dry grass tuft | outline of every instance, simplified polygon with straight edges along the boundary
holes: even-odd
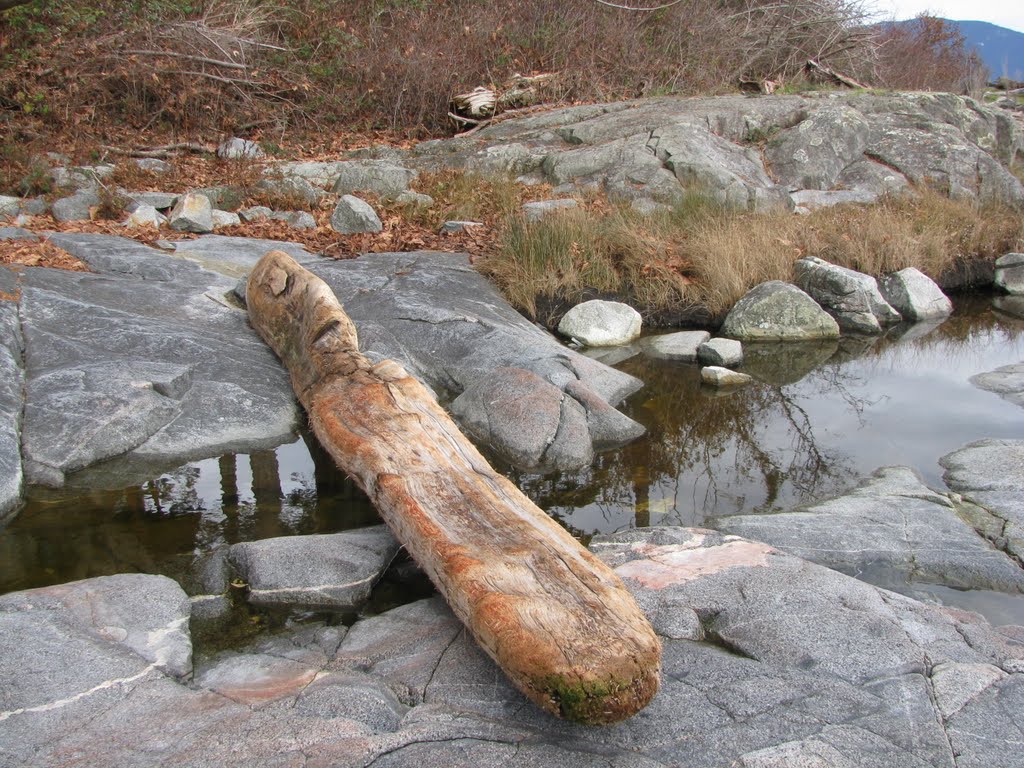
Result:
[[[924,190],[919,195],[887,199],[875,205],[837,206],[800,217],[789,214],[756,214],[728,211],[693,196],[673,210],[643,217],[628,209],[596,205],[553,215],[532,226],[519,217],[508,222],[499,251],[482,265],[514,305],[536,319],[540,305],[573,303],[596,295],[619,297],[650,317],[670,317],[700,305],[710,317],[720,316],[753,286],[768,280],[792,280],[795,260],[811,255],[876,276],[914,265],[937,281],[970,260],[990,260],[1024,246],[1024,215],[1006,207],[951,200]]]

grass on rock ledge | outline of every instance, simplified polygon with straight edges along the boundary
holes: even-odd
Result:
[[[939,282],[965,262],[994,259],[1024,246],[1024,213],[1004,206],[952,200],[930,190],[918,190],[918,194],[887,198],[874,205],[842,205],[799,216],[787,213],[759,214],[728,211],[699,195],[689,195],[677,206],[645,216],[631,209],[598,202],[552,214],[532,225],[518,215],[505,222],[497,249],[478,266],[495,281],[513,305],[532,318],[552,325],[561,311],[576,302],[595,297],[613,297],[633,305],[655,323],[681,317],[714,319],[723,315],[749,289],[766,280],[792,281],[794,261],[812,255],[877,277],[912,265]]]

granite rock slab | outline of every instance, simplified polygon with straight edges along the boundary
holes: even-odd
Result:
[[[24,335],[25,402],[22,429],[22,450],[27,480],[55,486],[63,485],[67,473],[122,455],[165,465],[236,449],[271,447],[290,437],[297,423],[298,411],[287,375],[266,345],[248,325],[246,313],[229,299],[235,281],[129,240],[99,235],[55,234],[50,241],[84,260],[95,272],[86,273],[44,269],[27,269],[22,276],[19,309]]]
[[[472,269],[465,254],[414,252],[402,254],[372,254],[345,261],[319,261],[309,267],[333,289],[358,330],[361,351],[374,361],[393,358],[436,393],[443,402],[454,400],[469,390],[485,389],[501,369],[515,369],[517,382],[534,384],[521,391],[550,404],[556,395],[560,406],[543,410],[551,417],[537,426],[537,435],[579,435],[561,442],[559,447],[522,452],[509,444],[503,456],[512,461],[526,457],[523,465],[538,471],[584,466],[590,462],[590,452],[642,434],[641,428],[622,414],[605,413],[642,386],[641,381],[573,351],[517,313],[485,278]],[[464,424],[472,435],[474,424],[492,423],[501,434],[518,429],[518,422],[510,422],[500,403],[481,397]],[[487,439],[478,428],[476,439]],[[454,410],[458,421],[462,406]]]
[[[957,589],[977,589],[1017,593],[1024,592],[1024,569],[1003,551],[995,547],[964,519],[951,498],[928,488],[914,471],[904,466],[880,469],[854,489],[835,498],[781,513],[719,517],[715,523],[721,530],[763,542],[804,559],[854,575],[868,575],[872,582],[898,586],[911,583],[939,584]]]
[[[1020,563],[1024,563],[1024,504],[1021,499],[1024,486],[1024,441],[987,439],[973,442],[943,457],[939,461],[945,470],[944,480],[949,487],[975,506],[971,511],[977,528],[987,532],[994,545],[1007,552]]]
[[[24,376],[22,357],[22,342],[18,300],[20,296],[19,274],[3,266],[0,270],[0,521],[16,510],[20,503],[23,481],[21,450],[21,425]]]
[[[1021,766],[1024,760],[1014,741],[1024,718],[1020,700],[1024,660],[1024,630],[997,630],[975,615],[916,602],[749,540],[700,529],[654,528],[595,538],[590,547],[617,572],[651,619],[663,642],[662,690],[638,716],[608,728],[591,728],[554,719],[525,699],[479,649],[439,598],[426,599],[358,620],[350,629],[300,624],[198,662],[191,685],[129,648],[108,628],[105,636],[73,609],[73,604],[23,591],[0,598],[0,677],[0,760],[9,765],[58,765],[69,761],[126,765],[310,765],[613,766],[621,768],[830,765],[847,766]],[[133,588],[103,592],[113,604],[97,623],[115,628],[134,598],[156,577],[139,576]],[[157,588],[152,594],[158,637],[164,611],[180,620],[181,595]],[[97,588],[91,580],[72,585],[80,592]]]

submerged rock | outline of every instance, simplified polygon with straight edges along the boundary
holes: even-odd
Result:
[[[720,366],[706,366],[701,369],[701,382],[707,385],[721,388],[725,388],[743,386],[754,381],[753,377],[747,374],[736,372]]]
[[[753,288],[730,310],[721,328],[722,335],[743,341],[771,340],[776,341],[800,341],[838,338],[840,334],[839,327],[835,319],[821,308],[811,297],[795,286],[781,281],[769,281]]]
[[[993,371],[979,374],[972,377],[970,381],[973,385],[985,390],[994,392],[1010,402],[1020,406],[1024,406],[1024,363],[1017,363],[1001,367]]]
[[[374,586],[397,553],[399,545],[385,525],[335,534],[283,537],[233,545],[229,551],[229,558],[233,566],[248,583],[248,601],[260,605],[290,605],[313,606],[343,611],[355,609],[365,602]]]
[[[711,338],[707,331],[683,331],[678,332],[645,337],[641,342],[641,347],[647,356],[655,359],[672,360],[686,362],[695,362],[698,357],[698,349]]]

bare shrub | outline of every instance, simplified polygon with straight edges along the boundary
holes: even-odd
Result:
[[[216,0],[205,5],[200,17],[164,21],[145,29],[120,31],[102,38],[97,42],[98,56],[93,60],[92,89],[135,125],[144,127],[158,121],[185,128],[214,124],[227,128],[241,117],[252,115],[262,105],[291,106],[300,92],[298,78],[272,64],[275,57],[287,52],[274,35],[278,25],[274,8],[251,0]]]
[[[878,84],[886,87],[922,90],[951,91],[961,93],[973,93],[986,82],[988,71],[976,52],[967,49],[963,35],[957,28],[942,19],[926,15],[921,15],[909,22],[884,24],[880,27],[876,76]]]

